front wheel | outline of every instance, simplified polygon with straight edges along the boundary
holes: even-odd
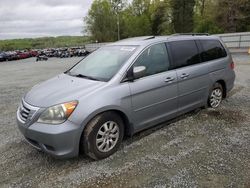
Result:
[[[212,108],[217,108],[221,103],[223,96],[223,89],[221,85],[222,84],[216,83],[215,84],[212,89],[209,96],[208,101],[208,105]]]
[[[92,158],[96,160],[106,158],[116,152],[120,145],[123,139],[124,129],[124,125],[123,121],[119,115],[115,113],[111,112],[106,112],[99,115],[98,115],[89,122],[82,136],[80,146],[82,150],[83,149],[85,154]]]

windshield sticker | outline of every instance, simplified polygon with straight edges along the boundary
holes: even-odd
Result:
[[[124,51],[134,51],[135,49],[135,47],[123,47],[119,50]]]

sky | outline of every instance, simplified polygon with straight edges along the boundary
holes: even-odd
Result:
[[[31,38],[49,36],[59,36],[66,35],[77,36],[82,35],[83,30],[84,26],[83,18],[87,13],[90,7],[93,0],[0,0],[0,40],[6,39],[23,38]]]

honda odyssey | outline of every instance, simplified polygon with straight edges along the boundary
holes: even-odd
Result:
[[[172,35],[174,36],[144,37],[130,38],[106,45],[95,51],[71,68],[65,72],[33,87],[23,98],[17,112],[17,121],[19,129],[29,143],[36,148],[59,158],[74,157],[81,151],[95,160],[108,157],[117,150],[125,135],[132,135],[137,132],[166,121],[200,107],[207,107],[217,108],[233,87],[235,78],[234,65],[230,53],[220,39],[214,36],[190,35]]]

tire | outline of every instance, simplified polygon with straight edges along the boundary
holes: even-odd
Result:
[[[82,137],[80,143],[80,148],[81,152],[83,150],[86,155],[95,160],[103,159],[108,157],[117,151],[123,139],[124,133],[124,124],[122,118],[117,114],[113,112],[105,112],[99,115],[98,115],[89,122],[86,127],[82,135]]]
[[[208,99],[208,106],[212,108],[216,108],[221,104],[223,97],[223,89],[221,84],[217,82],[218,83],[215,83],[210,92]]]

